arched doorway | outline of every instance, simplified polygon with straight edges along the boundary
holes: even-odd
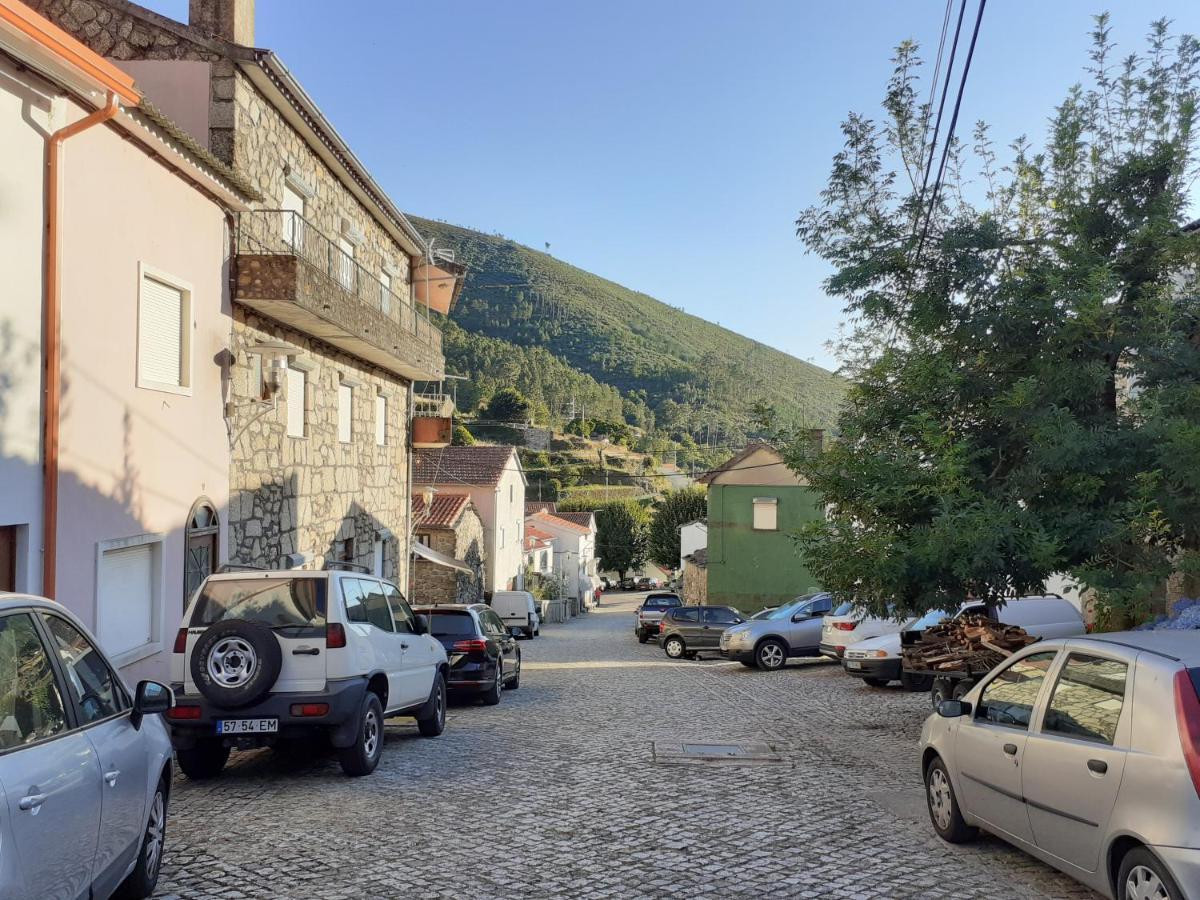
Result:
[[[202,498],[195,503],[189,516],[185,534],[184,588],[183,605],[185,610],[194,593],[206,577],[215,570],[219,551],[219,520],[216,510],[206,498]]]

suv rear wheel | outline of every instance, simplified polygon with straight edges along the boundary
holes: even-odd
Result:
[[[338,750],[339,761],[345,774],[356,777],[370,774],[377,766],[382,754],[384,738],[383,710],[378,695],[369,691],[364,696],[359,715],[358,733],[353,745]]]
[[[496,705],[500,703],[504,685],[505,676],[503,670],[503,660],[497,660],[497,672],[495,682],[492,688],[482,695],[482,700],[485,705]]]
[[[418,730],[421,735],[427,737],[436,737],[444,731],[446,716],[446,686],[444,674],[439,673],[436,677],[430,697],[425,707],[417,717]]]
[[[224,745],[220,739],[207,738],[198,740],[191,749],[178,749],[176,753],[180,768],[190,780],[202,780],[214,777],[220,773],[227,762],[230,752],[230,747]]]

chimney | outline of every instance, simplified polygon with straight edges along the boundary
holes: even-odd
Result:
[[[236,44],[247,46],[254,46],[255,6],[254,0],[189,0],[189,26],[203,32]]]

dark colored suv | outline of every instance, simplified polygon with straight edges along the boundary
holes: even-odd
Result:
[[[667,656],[673,659],[686,658],[692,660],[701,649],[719,650],[721,636],[727,628],[743,623],[745,619],[737,609],[721,606],[682,606],[665,611],[660,624],[659,646],[663,648]]]
[[[418,608],[414,611],[428,619],[431,635],[442,643],[449,659],[448,689],[453,693],[478,694],[486,705],[499,704],[503,689],[516,690],[520,686],[521,653],[517,640],[495,611],[485,604],[458,605],[445,604]]]

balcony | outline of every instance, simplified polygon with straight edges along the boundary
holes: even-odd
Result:
[[[414,304],[410,298],[396,293],[298,213],[282,210],[257,210],[239,214],[235,268],[235,300],[271,318],[409,380],[440,380],[445,372],[441,333],[430,317],[428,306]]]

